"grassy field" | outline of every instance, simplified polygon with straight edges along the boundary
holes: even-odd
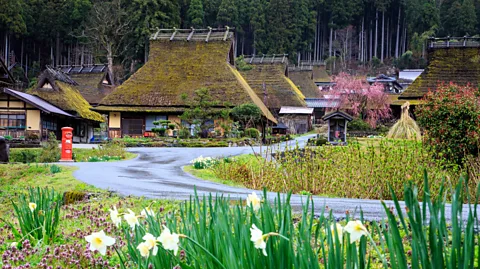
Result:
[[[99,161],[111,161],[126,160],[135,158],[138,155],[124,150],[116,150],[112,151],[106,150],[101,150],[94,148],[88,149],[78,148],[73,149],[74,159],[77,162]],[[38,162],[38,158],[42,153],[42,148],[11,148],[10,151],[10,162],[15,163],[34,163]],[[103,156],[116,157],[114,158],[105,158],[105,160],[102,158]],[[92,158],[96,158],[93,161]]]
[[[18,225],[14,216],[12,203],[18,200],[19,195],[26,193],[28,187],[51,187],[61,194],[68,191],[81,191],[89,195],[90,199],[63,206],[61,213],[61,219],[59,229],[60,233],[53,245],[41,244],[10,253],[8,258],[0,260],[0,267],[7,268],[15,268],[20,265],[28,264],[34,268],[47,268],[40,265],[47,264],[53,268],[106,268],[115,266],[118,262],[118,256],[113,252],[109,251],[106,256],[92,255],[85,247],[84,236],[96,231],[103,230],[114,236],[120,236],[122,232],[114,228],[109,217],[109,209],[115,206],[120,210],[130,209],[138,213],[145,207],[150,205],[153,211],[166,213],[178,207],[178,202],[145,199],[141,197],[122,197],[108,191],[99,189],[75,179],[72,174],[75,168],[62,166],[52,169],[52,165],[38,164],[6,164],[0,166],[0,255],[9,251],[11,243],[18,241],[14,236],[11,229],[6,225],[5,221]],[[37,250],[32,251],[32,247]],[[46,260],[42,264],[42,259]]]

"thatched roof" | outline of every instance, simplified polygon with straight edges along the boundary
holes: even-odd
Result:
[[[269,120],[276,122],[275,118],[253,92],[249,85],[243,82],[242,78],[228,62],[233,60],[232,42],[231,38],[226,41],[210,40],[208,43],[204,41],[189,41],[162,39],[158,38],[150,41],[150,50],[149,61],[126,81],[103,99],[95,110],[102,111],[114,109],[120,111],[128,106],[130,111],[162,111],[169,112],[174,108],[181,110],[188,106],[187,102],[181,98],[182,94],[193,97],[196,90],[203,87],[208,88],[212,96],[222,105],[238,105],[246,103],[255,103]]]
[[[108,72],[107,71],[107,66],[104,64],[95,64],[93,65],[61,66],[59,69],[70,77],[75,82],[74,86],[91,105],[96,105],[107,95],[113,90],[113,84]]]
[[[2,86],[6,86],[15,84],[15,81],[12,75],[9,71],[7,66],[1,57],[0,58],[0,87]]]
[[[299,71],[289,71],[288,77],[295,83],[305,97],[306,98],[318,98],[322,96],[322,95],[318,87],[314,82],[312,78],[313,74],[312,75],[312,71],[306,70],[303,70]]]
[[[326,71],[326,66],[322,65],[317,65],[313,66],[313,81],[316,82],[331,82],[331,78],[330,77]]]
[[[58,107],[66,111],[73,113],[82,118],[90,120],[102,122],[104,118],[96,112],[90,110],[92,107],[85,99],[75,87],[78,85],[75,81],[66,74],[59,70],[55,70],[49,67],[41,74],[38,83],[36,87],[29,90],[28,93],[37,96]]]
[[[277,110],[284,106],[293,106],[304,107],[306,105],[303,99],[305,98],[301,92],[293,82],[285,75],[286,73],[287,63],[267,63],[257,64],[252,63],[253,69],[246,71],[239,71],[258,96],[261,100],[264,100],[264,92],[263,85],[265,84],[267,95],[267,100],[266,105],[268,108]]]
[[[420,99],[430,90],[435,90],[439,83],[445,82],[447,83],[452,82],[461,85],[471,84],[474,88],[480,86],[480,48],[457,47],[459,48],[440,48],[430,49],[428,55],[429,62],[428,66],[425,70],[401,95],[398,99]]]

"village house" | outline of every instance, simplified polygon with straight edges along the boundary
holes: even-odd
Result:
[[[457,38],[438,38],[430,39],[428,45],[428,66],[414,82],[399,96],[398,100],[403,102],[408,101],[413,106],[421,104],[421,100],[425,94],[436,89],[439,83],[448,83],[452,82],[461,85],[465,85],[469,84],[474,87],[478,87],[480,83],[480,38],[471,38],[467,37]]]
[[[151,36],[149,60],[134,74],[126,81],[103,99],[95,110],[108,115],[109,138],[128,136],[136,137],[148,135],[154,127],[153,122],[160,120],[168,120],[174,124],[187,124],[180,120],[179,116],[184,112],[197,89],[208,88],[211,95],[219,102],[218,109],[235,106],[246,103],[252,103],[258,106],[262,112],[264,118],[273,123],[278,122],[255,92],[236,69],[234,65],[234,33],[228,29],[210,29],[195,29],[183,30],[179,29],[159,30]],[[187,101],[180,96],[187,95]],[[219,119],[214,124],[218,126]]]
[[[69,126],[74,128],[74,142],[85,143],[90,142],[93,137],[94,129],[98,127],[100,123],[104,121],[103,116],[98,113],[91,110],[92,107],[76,88],[79,84],[68,75],[60,70],[56,70],[48,66],[40,76],[36,86],[27,91],[27,94],[36,96],[71,115],[71,117],[65,118],[60,118],[50,115],[43,115],[41,118],[41,139],[46,139],[49,132],[54,132],[59,139],[61,132],[61,127]]]

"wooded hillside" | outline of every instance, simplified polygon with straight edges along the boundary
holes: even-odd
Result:
[[[47,63],[54,66],[96,63],[108,63],[111,71],[119,82],[136,70],[148,57],[148,40],[152,28],[176,28],[236,27],[236,54],[289,54],[290,62],[297,63],[301,61],[335,61],[337,69],[349,70],[359,65],[379,65],[385,61],[406,67],[422,67],[425,63],[425,39],[430,36],[455,36],[474,35],[480,31],[480,0],[138,0],[134,1],[120,0],[0,0],[0,57],[7,58],[16,78],[28,82],[27,77],[32,80]],[[413,52],[400,61],[391,60],[400,58],[407,51]]]

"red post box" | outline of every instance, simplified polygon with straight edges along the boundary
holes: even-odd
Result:
[[[73,133],[73,128],[69,127],[65,127],[61,128],[62,132],[61,157],[60,162],[73,162],[72,156],[73,152],[72,153]]]

